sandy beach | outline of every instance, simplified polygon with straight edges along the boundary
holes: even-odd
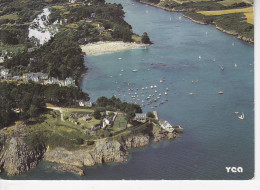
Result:
[[[100,54],[107,53],[115,52],[124,50],[133,49],[141,47],[148,46],[148,44],[142,44],[134,43],[119,41],[112,42],[108,41],[109,42],[104,42],[100,41],[102,42],[91,43],[84,45],[82,45],[80,46],[82,50],[87,56],[90,55]]]

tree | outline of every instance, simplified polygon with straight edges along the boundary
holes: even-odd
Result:
[[[142,36],[142,40],[141,38],[142,43],[148,44],[152,44],[151,43],[150,39],[147,33],[145,31]]]
[[[127,122],[131,121],[135,116],[135,113],[131,111],[131,112],[126,113],[126,118]]]
[[[101,114],[100,111],[95,110],[93,114],[94,118],[96,119],[100,119],[101,118]]]
[[[152,112],[148,112],[147,115],[147,117],[154,118],[155,118],[155,116]]]

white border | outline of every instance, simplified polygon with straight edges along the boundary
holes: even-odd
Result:
[[[204,189],[209,190],[224,190],[228,189],[243,190],[260,190],[259,161],[260,161],[259,154],[260,147],[259,144],[259,129],[260,119],[258,118],[260,105],[259,103],[260,91],[259,85],[260,79],[259,70],[260,72],[260,66],[257,64],[260,64],[260,49],[259,45],[260,41],[260,13],[258,12],[260,9],[260,4],[259,0],[255,0],[255,8],[254,12],[255,18],[255,65],[255,111],[255,177],[251,180],[167,180],[169,181],[161,180],[156,181],[154,180],[140,180],[134,181],[126,180],[128,181],[122,180],[112,181],[96,180],[72,181],[74,180],[58,181],[50,181],[46,180],[42,181],[37,180],[33,181],[26,180],[22,181],[14,180],[0,180],[0,190],[47,190],[57,189],[68,190],[95,190],[100,189],[105,190],[136,190],[147,189],[151,190],[176,189],[186,190],[184,189],[202,190]]]

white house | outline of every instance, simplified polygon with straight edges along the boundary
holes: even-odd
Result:
[[[3,63],[5,58],[4,57],[0,57],[0,64],[2,61]]]
[[[82,100],[80,101],[79,102],[79,106],[83,106],[81,107],[85,106],[88,107],[92,107],[92,102],[88,101],[84,101]]]
[[[106,118],[104,118],[102,122],[102,128],[104,128],[108,125],[111,125],[111,120]]]
[[[69,0],[69,3],[76,3],[76,0]]]
[[[146,114],[140,113],[136,113],[135,116],[135,120],[140,121],[146,121]]]
[[[159,121],[160,126],[165,130],[169,132],[173,132],[174,131],[174,127],[167,121]]]
[[[2,69],[1,72],[1,77],[2,75],[5,79],[7,77],[9,73],[9,69]]]

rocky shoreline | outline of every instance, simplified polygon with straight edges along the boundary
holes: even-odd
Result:
[[[250,38],[244,37],[246,36],[238,35],[239,34],[235,31],[229,31],[222,28],[216,25],[217,24],[213,22],[212,24],[213,24],[217,27],[215,28],[225,33],[232,35],[237,36],[237,38],[246,42],[253,44],[254,42],[254,40]],[[145,4],[159,8],[163,9],[167,11],[176,12],[181,12],[190,11],[188,10],[175,10],[173,7],[172,9],[161,6],[157,4],[151,3],[149,3],[145,1],[139,0],[139,2]],[[202,22],[204,21],[196,20],[184,14],[183,17],[190,19],[192,22],[203,25],[207,25],[209,23]]]
[[[48,162],[55,163],[55,165],[50,165],[46,168],[68,172],[73,172],[81,176],[86,175],[82,167],[92,166],[109,162],[122,162],[126,161],[129,153],[128,150],[134,148],[142,147],[148,145],[151,141],[158,142],[165,138],[172,140],[178,136],[177,132],[171,133],[166,131],[153,128],[153,130],[147,134],[139,133],[132,136],[122,137],[120,140],[106,139],[97,140],[93,146],[87,147],[82,147],[76,150],[68,150],[61,147],[50,150],[50,149],[42,144],[37,144],[37,146],[31,147],[26,144],[24,138],[28,132],[17,133],[12,135],[12,137],[7,137],[9,132],[11,132],[4,129],[0,131],[0,173],[3,169],[10,176],[22,174],[37,166],[38,163],[43,160]],[[25,126],[18,126],[14,129],[18,132],[22,131]]]

